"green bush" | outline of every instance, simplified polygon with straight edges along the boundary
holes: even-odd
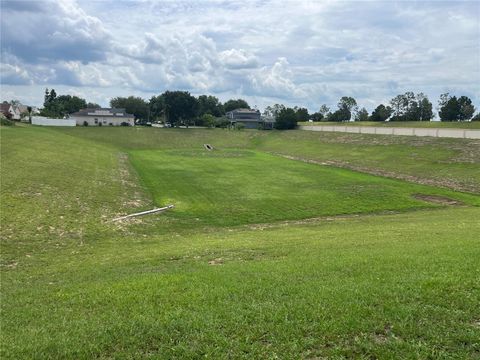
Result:
[[[11,120],[7,118],[2,114],[0,114],[0,125],[3,126],[13,126],[15,125],[14,121]]]

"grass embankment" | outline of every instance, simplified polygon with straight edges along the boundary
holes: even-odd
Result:
[[[217,225],[236,225],[254,223],[267,223],[281,220],[302,219],[312,217],[387,211],[401,211],[417,209],[436,205],[414,199],[414,194],[438,195],[456,199],[467,203],[480,205],[479,197],[374,176],[328,166],[322,166],[290,160],[255,151],[219,150],[211,152],[200,150],[148,151],[143,150],[131,152],[132,162],[158,205],[175,204],[177,210],[165,215],[169,218],[184,222],[184,226]]]
[[[350,122],[300,122],[299,125],[309,126],[320,125],[348,126],[358,126],[381,127],[404,127],[427,128],[447,128],[470,129],[480,129],[480,121],[468,122],[452,122],[430,121],[403,121],[381,122],[359,121],[352,121]]]
[[[331,162],[336,165],[385,176],[401,178],[480,194],[480,141],[471,139],[444,139],[423,137],[391,136],[295,131],[232,131],[217,129],[206,130],[202,129],[106,128],[99,129],[91,128],[64,128],[54,130],[66,134],[70,134],[77,138],[91,140],[103,145],[109,145],[126,152],[131,150],[150,149],[164,150],[173,149],[203,149],[203,144],[209,143],[218,148],[232,148],[257,150],[282,154],[322,162]]]
[[[260,207],[275,193],[295,204],[306,202],[314,209],[321,196],[314,189],[332,194],[331,214],[344,207],[342,189],[331,185],[338,181],[355,188],[374,183],[381,191],[397,187],[385,198],[370,191],[364,193],[365,208],[383,203],[420,205],[408,195],[417,185],[282,159],[258,151],[276,151],[279,143],[300,142],[300,133],[212,132],[185,132],[184,144],[178,131],[144,133],[145,144],[128,129],[56,130],[32,127],[2,130],[1,216],[2,230],[2,358],[271,358],[475,358],[479,352],[480,257],[478,207],[450,207],[420,210],[393,215],[362,215],[357,217],[324,219],[305,224],[250,226],[231,226],[238,220],[250,222],[235,206],[237,197],[251,193],[259,195],[248,203],[261,218]],[[152,206],[152,201],[164,201],[157,186],[179,199],[178,218],[175,212],[120,224],[108,222],[114,215]],[[253,149],[245,152],[225,150],[201,157],[196,150],[177,151],[179,147],[189,148],[205,142]],[[441,192],[473,204],[479,197],[422,186],[422,191]],[[202,228],[185,227],[181,212],[205,218]],[[307,137],[304,145],[290,148],[292,152],[311,151],[321,140]],[[283,213],[284,219],[296,217],[295,209],[268,207],[268,215]],[[122,154],[131,150],[143,187]],[[449,156],[458,156],[458,150],[445,149],[443,166],[450,168]],[[265,180],[271,190],[265,191],[244,180]],[[286,191],[289,186],[303,186],[308,196]],[[214,203],[201,208],[203,190]],[[281,167],[274,180],[265,179],[274,171],[267,166]],[[229,174],[235,162],[242,171],[236,176]],[[378,196],[376,203],[368,203],[369,196]],[[223,201],[233,204],[231,214]],[[155,199],[149,199],[147,188],[151,189]],[[225,190],[236,187],[229,195]],[[184,210],[181,204],[190,202]]]

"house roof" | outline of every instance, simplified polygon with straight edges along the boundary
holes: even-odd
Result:
[[[71,116],[104,116],[102,117],[108,116],[118,118],[132,118],[135,116],[132,114],[126,113],[124,108],[86,108],[70,115]]]
[[[9,112],[11,105],[7,103],[0,103],[0,111],[3,112]]]
[[[259,110],[253,109],[242,108],[238,108],[228,112],[226,113],[249,113],[254,114],[259,113]]]

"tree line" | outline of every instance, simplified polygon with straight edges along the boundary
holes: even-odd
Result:
[[[339,101],[335,110],[331,111],[327,105],[322,105],[318,111],[310,115],[305,108],[287,108],[280,104],[276,104],[265,109],[264,115],[274,116],[279,120],[286,123],[287,128],[292,128],[294,121],[300,122],[311,121],[327,121],[331,122],[356,121],[370,121],[374,122],[395,121],[431,121],[434,117],[433,106],[426,95],[422,93],[414,94],[413,91],[398,95],[391,99],[388,105],[380,104],[374,109],[371,114],[364,108],[359,109],[356,100],[351,97],[342,97]],[[441,95],[438,104],[438,113],[440,121],[480,121],[480,112],[474,116],[475,108],[470,98],[466,96],[456,97],[446,93]]]
[[[239,108],[250,108],[249,104],[244,99],[231,99],[223,103],[216,97],[211,95],[201,95],[196,97],[185,91],[166,91],[157,96],[153,96],[147,101],[140,97],[131,96],[111,98],[110,106],[116,108],[124,108],[127,113],[133,114],[137,123],[156,122],[160,121],[174,126],[183,125],[216,126],[221,127],[228,126],[229,122],[225,116],[226,112]],[[340,98],[337,104],[337,108],[332,110],[325,104],[321,106],[318,111],[311,114],[303,107],[287,107],[281,104],[275,104],[264,109],[263,115],[276,119],[275,126],[279,129],[287,129],[294,128],[298,122],[315,121],[343,122],[348,121],[431,121],[434,117],[433,105],[425,94],[421,93],[406,92],[393,97],[388,104],[380,104],[370,114],[364,107],[360,108],[354,98],[346,96]],[[446,93],[441,95],[438,104],[438,116],[441,121],[480,121],[480,114],[474,115],[475,109],[471,99],[466,96],[452,96]],[[46,89],[43,108],[41,114],[50,117],[64,117],[83,108],[99,108],[99,104],[89,103],[80,97],[68,95],[57,95],[54,89]]]
[[[43,107],[40,112],[40,115],[52,118],[63,118],[67,116],[84,108],[101,108],[98,104],[89,102],[87,103],[85,99],[76,96],[66,95],[60,95],[59,97],[54,89],[49,90],[48,87],[45,91]]]

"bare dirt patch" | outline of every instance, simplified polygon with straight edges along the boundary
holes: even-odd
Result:
[[[325,166],[333,166],[370,174],[385,177],[402,180],[419,184],[433,186],[437,186],[452,189],[458,191],[472,192],[474,193],[479,191],[478,185],[461,183],[452,179],[430,179],[384,170],[381,169],[355,165],[345,161],[330,160],[326,161],[320,161],[309,159],[278,153],[272,153],[273,155],[280,156],[287,159]]]
[[[224,261],[222,258],[215,258],[217,259],[213,259],[209,261],[208,262],[209,265],[223,265]]]
[[[447,197],[435,195],[418,194],[414,194],[413,197],[416,199],[424,201],[442,205],[446,205],[455,206],[464,205],[464,203],[458,200],[452,199]]]

